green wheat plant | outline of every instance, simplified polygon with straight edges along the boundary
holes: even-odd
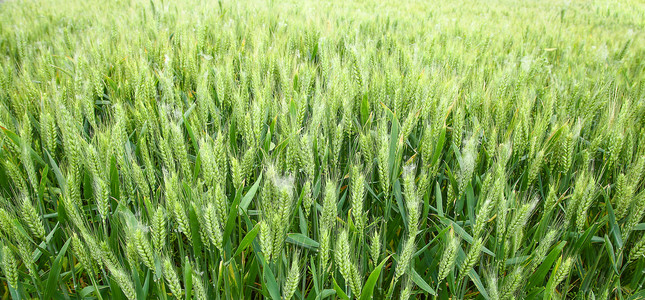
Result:
[[[0,0],[0,299],[344,299],[645,299],[645,52],[645,5],[637,1],[536,1],[519,3],[507,0],[461,2],[403,1],[204,1],[125,0],[92,2],[76,0]]]

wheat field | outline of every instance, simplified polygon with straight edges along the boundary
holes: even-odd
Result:
[[[638,1],[469,1],[450,3],[427,1],[217,1],[117,0],[96,2],[76,0],[11,0],[0,3],[0,299],[485,299],[645,299],[645,192],[643,180],[645,169],[645,3]]]

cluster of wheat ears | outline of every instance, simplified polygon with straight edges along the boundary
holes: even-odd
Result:
[[[645,76],[644,5],[623,0],[613,4],[579,1],[443,3],[362,1],[356,2],[201,1],[121,0],[99,2],[30,0],[0,2],[0,298],[51,299],[407,299],[411,298],[464,299],[644,299],[645,272],[645,188]]]

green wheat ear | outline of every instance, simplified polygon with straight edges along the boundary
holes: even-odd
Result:
[[[72,248],[74,252],[82,267],[89,273],[94,272],[94,264],[90,256],[88,249],[80,239],[76,233],[72,237]]]
[[[412,280],[413,279],[410,279],[406,280],[405,286],[401,293],[400,299],[402,300],[406,300],[409,299],[412,293],[412,289],[413,289],[415,285]]]
[[[501,294],[500,295],[500,299],[507,299],[512,298],[514,293],[517,291],[521,284],[523,279],[523,267],[517,267],[513,272],[506,277],[508,277],[505,283],[502,288]]]
[[[405,242],[396,267],[394,279],[395,281],[408,271],[408,269],[411,263],[412,257],[416,248],[414,239],[409,239],[405,241]],[[444,271],[448,266],[444,266],[440,270]],[[441,271],[440,276],[444,275]],[[448,257],[447,259],[452,259]]]
[[[645,236],[642,236],[639,241],[635,244],[629,254],[629,258],[628,263],[630,263],[644,256],[645,254]]]
[[[22,198],[21,212],[21,216],[23,220],[24,220],[33,236],[42,239],[45,237],[45,229],[42,221],[40,216],[37,212],[31,200],[27,196]]]
[[[475,240],[471,246],[464,260],[461,264],[459,268],[459,281],[461,281],[477,262],[480,258],[481,252],[483,246],[483,242],[481,238]]]
[[[175,297],[179,298],[182,294],[182,290],[179,279],[170,259],[164,258],[162,264],[164,277],[168,284],[170,290]]]
[[[373,264],[375,264],[379,261],[381,250],[381,235],[379,230],[375,230],[372,236],[371,235],[370,246],[370,256],[372,260]]]
[[[300,276],[301,271],[299,265],[299,260],[298,255],[293,255],[293,259],[283,287],[283,299],[288,300],[292,298],[294,294],[301,275]]]
[[[131,280],[123,270],[116,268],[111,269],[111,274],[114,279],[128,299],[131,300],[137,299],[135,289]]]
[[[140,228],[135,230],[134,237],[134,242],[136,246],[136,250],[140,258],[147,267],[151,270],[155,270],[155,265],[152,247],[147,237]]]
[[[206,290],[203,283],[203,279],[196,270],[194,270],[192,276],[192,281],[194,292],[195,298],[199,300],[204,300],[208,299],[207,296]]]
[[[364,228],[366,223],[364,210],[365,186],[365,178],[358,166],[352,167],[351,182],[351,207],[353,220],[356,227],[360,235],[363,235]]]
[[[18,287],[18,281],[19,277],[18,268],[18,263],[10,248],[7,246],[2,246],[2,268],[5,275],[8,283],[10,287],[14,288]]]

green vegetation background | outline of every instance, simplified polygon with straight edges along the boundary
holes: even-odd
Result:
[[[0,297],[19,299],[192,299],[375,299],[435,297],[439,299],[645,299],[645,239],[643,175],[645,170],[645,40],[645,4],[638,1],[470,1],[455,3],[428,1],[381,2],[377,1],[36,1],[0,2],[0,251],[2,271]]]

